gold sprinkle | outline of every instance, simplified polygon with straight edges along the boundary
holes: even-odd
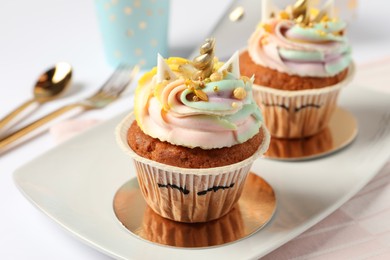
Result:
[[[233,22],[236,22],[240,20],[244,17],[245,12],[243,7],[241,6],[236,7],[229,15],[229,19]]]
[[[213,90],[214,92],[218,92],[219,91],[219,87],[218,86],[214,86]]]
[[[143,21],[142,20],[139,24],[139,28],[143,30],[144,29],[147,27],[147,23]]]
[[[212,73],[210,76],[210,80],[214,82],[217,81],[219,81],[223,79],[223,77],[222,73],[216,72]]]
[[[327,33],[321,30],[316,30],[317,31],[315,32],[321,36],[326,36],[327,34]]]
[[[171,79],[170,75],[168,71],[165,71],[164,75],[164,79],[169,81]]]
[[[231,106],[234,108],[237,108],[238,106],[239,105],[235,102],[232,102]]]
[[[233,94],[235,98],[241,100],[245,98],[247,94],[244,88],[243,87],[239,87],[235,89],[234,88]]]
[[[328,16],[326,15],[325,15],[321,18],[320,22],[328,22],[330,20]]]
[[[132,14],[132,8],[130,7],[126,7],[124,8],[124,12],[127,16],[128,15]]]
[[[282,19],[286,20],[290,18],[288,13],[285,11],[281,11],[279,14],[280,19]]]
[[[272,33],[273,30],[271,25],[270,24],[262,23],[261,26],[266,32],[271,33]]]
[[[197,97],[203,101],[208,101],[208,97],[206,93],[199,89],[194,89],[194,92]]]
[[[186,79],[185,84],[185,85],[190,86],[192,82],[190,79]]]
[[[245,76],[241,76],[241,79],[246,83],[251,81],[249,77]]]

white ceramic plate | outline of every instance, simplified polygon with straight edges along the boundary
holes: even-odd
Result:
[[[14,176],[16,184],[29,200],[59,224],[89,245],[113,257],[120,259],[202,259],[222,258],[239,259],[258,258],[287,242],[327,216],[351,197],[360,189],[378,172],[389,156],[390,138],[390,97],[361,88],[349,87],[342,91],[340,106],[350,111],[356,116],[359,124],[359,135],[351,145],[337,153],[321,159],[299,162],[284,162],[261,159],[256,161],[252,171],[260,175],[273,186],[276,193],[278,207],[273,220],[263,229],[248,238],[223,246],[204,249],[180,249],[153,244],[139,239],[132,235],[119,223],[112,209],[113,198],[118,188],[127,181],[135,176],[133,166],[126,155],[116,146],[114,135],[114,128],[124,115],[119,116],[61,145],[32,161],[15,172]]]

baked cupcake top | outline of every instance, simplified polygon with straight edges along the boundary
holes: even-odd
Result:
[[[140,79],[136,91],[134,111],[137,123],[144,133],[161,141],[166,141],[172,144],[193,148],[198,147],[205,149],[228,147],[245,142],[257,134],[263,123],[262,115],[252,96],[252,88],[253,78],[241,77],[239,71],[238,53],[234,54],[226,63],[218,62],[214,55],[214,39],[207,39],[200,51],[201,55],[192,60],[174,57],[166,60],[158,54],[158,65]]]
[[[248,43],[248,51],[251,58],[257,64],[291,75],[296,75],[304,77],[331,77],[341,72],[349,66],[351,62],[351,48],[344,34],[346,23],[337,18],[334,14],[333,0],[329,0],[320,10],[313,7],[312,1],[306,0],[297,0],[293,6],[288,6],[285,10],[280,10],[272,4],[270,0],[263,0],[263,15],[262,20],[256,30],[251,36]]]

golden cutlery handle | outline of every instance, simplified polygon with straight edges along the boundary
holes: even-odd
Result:
[[[2,119],[0,121],[0,130],[11,121],[24,110],[36,101],[35,99],[30,99],[32,100],[27,101],[15,109]]]
[[[0,149],[10,144],[29,133],[43,125],[63,114],[75,108],[80,106],[80,104],[72,104],[63,107],[39,119],[19,130],[5,137],[0,140]]]

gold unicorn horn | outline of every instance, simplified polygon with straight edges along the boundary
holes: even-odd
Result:
[[[214,64],[214,53],[215,39],[213,38],[208,38],[210,39],[206,39],[204,44],[200,47],[200,55],[196,57],[193,59],[193,63],[194,67],[198,70],[194,75],[193,79],[196,80],[202,80],[209,77],[212,73],[213,68]]]

